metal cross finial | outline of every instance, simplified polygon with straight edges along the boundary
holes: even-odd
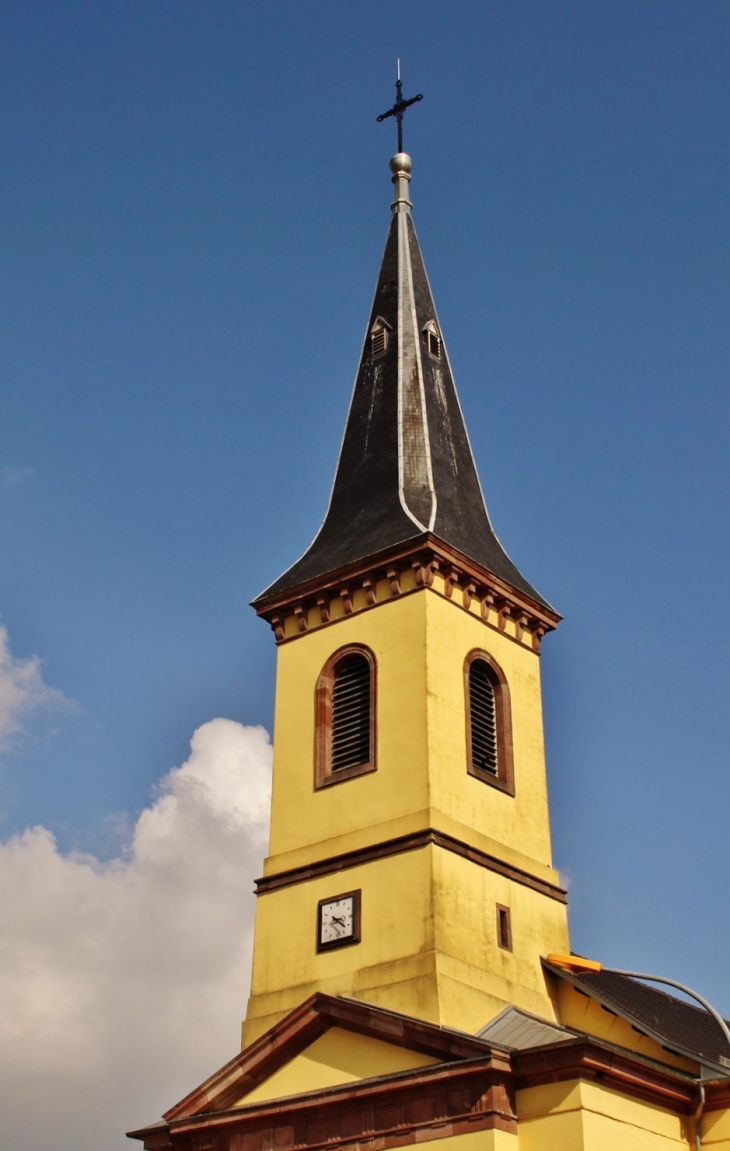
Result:
[[[381,122],[386,119],[393,116],[396,118],[398,135],[398,152],[403,152],[402,127],[403,118],[405,110],[423,98],[421,93],[412,98],[408,99],[404,99],[402,95],[402,83],[400,75],[400,60],[398,60],[397,65],[396,98],[394,105],[387,111],[377,117],[377,121]]]

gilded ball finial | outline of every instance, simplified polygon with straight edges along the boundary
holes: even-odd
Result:
[[[401,172],[408,174],[412,169],[412,160],[410,156],[404,152],[399,152],[394,155],[390,161],[390,168],[393,174],[396,175]]]

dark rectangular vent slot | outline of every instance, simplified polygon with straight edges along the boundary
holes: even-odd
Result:
[[[511,915],[510,909],[505,906],[497,904],[497,925],[498,943],[501,948],[512,951]]]
[[[483,661],[476,660],[471,666],[469,675],[472,764],[478,769],[497,775],[498,766],[496,710],[494,689]]]
[[[438,359],[441,355],[441,341],[439,336],[434,332],[430,330],[428,334],[429,351],[431,355]]]
[[[368,764],[370,759],[370,664],[363,656],[356,655],[342,660],[336,667],[332,695],[332,750],[331,771]]]

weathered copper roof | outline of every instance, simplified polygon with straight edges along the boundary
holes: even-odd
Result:
[[[549,607],[508,558],[493,529],[487,513],[444,342],[413,223],[407,193],[411,159],[401,153],[392,160],[396,198],[329,504],[321,529],[305,554],[257,599],[261,600],[393,546],[430,533],[540,604]],[[386,335],[373,342],[372,331],[379,325]]]

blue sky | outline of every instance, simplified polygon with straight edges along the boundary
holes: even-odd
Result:
[[[59,848],[114,860],[161,777],[187,759],[192,732],[216,716],[271,728],[275,652],[272,637],[246,604],[306,548],[324,512],[389,214],[393,126],[375,119],[392,102],[395,56],[402,57],[405,92],[426,94],[406,121],[406,149],[412,153],[414,214],[493,523],[518,567],[566,617],[542,651],[555,860],[570,882],[573,947],[617,965],[651,969],[687,980],[730,1014],[726,977],[730,721],[728,703],[728,307],[730,292],[730,8],[723,2],[370,2],[52,3],[7,1],[0,11],[1,244],[0,613],[16,669],[24,665],[65,700],[36,694],[2,752],[0,838],[38,823],[56,835]]]

